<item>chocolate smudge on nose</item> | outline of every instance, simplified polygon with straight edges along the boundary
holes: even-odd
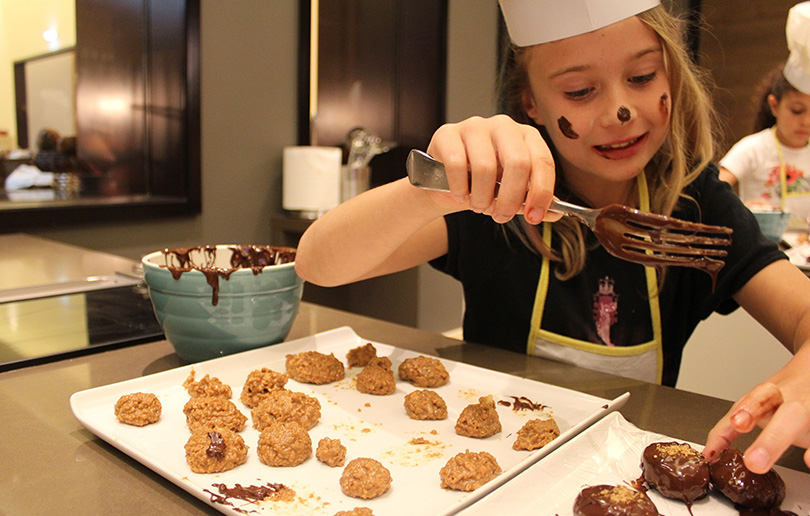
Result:
[[[629,121],[631,117],[631,112],[629,108],[625,106],[621,106],[618,110],[617,115],[619,121],[623,124]]]
[[[580,136],[573,129],[571,123],[563,116],[558,119],[558,126],[560,130],[564,136],[570,139],[576,139]]]
[[[662,113],[665,117],[669,115],[668,101],[669,97],[667,93],[663,93],[660,98],[660,109]]]

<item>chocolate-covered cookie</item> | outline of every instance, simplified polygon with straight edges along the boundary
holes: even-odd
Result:
[[[689,504],[700,498],[704,497],[709,491],[710,481],[709,467],[701,453],[685,443],[669,442],[656,442],[646,447],[642,455],[641,467],[644,481],[650,486],[658,490],[663,496],[681,500]]]
[[[654,504],[646,494],[620,485],[597,485],[584,488],[577,497],[574,503],[573,510],[574,516],[655,516],[659,514]]]
[[[729,448],[723,451],[714,459],[710,463],[711,485],[737,505],[753,509],[763,509],[780,506],[785,497],[785,483],[773,469],[764,474],[757,474],[752,472],[744,465],[742,453],[736,449]]]

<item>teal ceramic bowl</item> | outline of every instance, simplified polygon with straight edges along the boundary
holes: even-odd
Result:
[[[203,248],[180,249],[180,254],[161,251],[150,253],[142,258],[144,276],[154,311],[167,339],[180,357],[189,362],[197,362],[277,343],[285,339],[297,314],[303,290],[303,280],[296,275],[294,267],[294,248],[258,246],[263,249],[283,254],[290,262],[250,268],[244,264],[234,267],[231,261],[233,249],[256,249],[251,246],[216,245]],[[187,256],[195,267],[189,267],[183,260]]]
[[[762,232],[765,236],[777,243],[781,241],[782,236],[785,231],[791,216],[790,212],[778,210],[761,210],[752,208],[751,210],[756,218]]]

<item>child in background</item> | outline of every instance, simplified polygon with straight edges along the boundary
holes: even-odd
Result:
[[[810,117],[810,50],[806,41],[810,27],[803,23],[803,18],[794,14],[805,7],[799,4],[786,29],[788,46],[791,51],[788,61],[778,66],[765,77],[759,86],[758,109],[754,124],[754,133],[743,138],[733,146],[719,162],[721,179],[730,183],[748,207],[777,209],[791,212],[790,227],[806,231],[810,214]]]
[[[462,281],[465,298],[464,339],[667,385],[675,384],[684,346],[696,325],[715,311],[727,313],[742,305],[796,355],[784,368],[739,401],[711,433],[704,452],[709,458],[759,423],[770,423],[746,453],[747,466],[764,473],[791,443],[810,447],[810,320],[810,281],[760,232],[756,221],[711,163],[714,153],[711,100],[684,46],[681,25],[655,0],[568,0],[552,1],[500,0],[512,43],[501,83],[507,113],[487,119],[476,117],[437,129],[427,151],[445,164],[451,193],[417,190],[404,178],[366,192],[333,209],[311,225],[299,243],[295,268],[304,280],[327,287],[404,270],[426,262]],[[672,266],[663,271],[617,259],[599,246],[592,233],[574,220],[547,213],[552,196],[596,208],[617,204],[734,229],[733,241],[714,290],[709,276],[696,269]],[[610,308],[609,318],[600,311],[603,305]]]
[[[760,101],[754,124],[754,133],[739,140],[719,162],[721,178],[731,184],[745,203],[752,208],[762,207],[792,211],[794,221],[805,230],[810,212],[810,136],[810,95],[795,88],[784,76],[784,65],[779,65],[763,80],[764,92],[758,96]]]

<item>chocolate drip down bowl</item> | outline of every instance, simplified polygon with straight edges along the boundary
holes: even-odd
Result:
[[[297,276],[294,269],[295,249],[286,247],[231,245],[212,245],[160,250],[142,257],[145,280],[156,316],[163,329],[166,338],[182,358],[189,362],[197,362],[281,342],[288,334],[298,311],[303,289],[303,280]]]

